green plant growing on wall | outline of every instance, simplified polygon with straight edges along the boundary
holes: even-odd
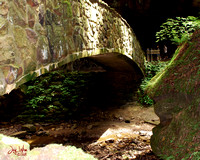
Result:
[[[23,115],[33,115],[37,118],[35,119],[41,120],[41,118],[47,118],[45,119],[51,118],[55,118],[59,114],[63,115],[70,116],[79,108],[77,107],[83,107],[85,104],[87,100],[86,94],[87,92],[86,86],[87,84],[86,80],[88,77],[82,73],[73,72],[71,73],[67,73],[67,74],[62,71],[55,71],[50,73],[37,78],[37,79],[31,82],[28,82],[26,92],[27,99],[25,112],[18,116],[23,118]],[[33,121],[35,120],[33,117]]]
[[[191,35],[196,29],[200,28],[200,17],[197,17],[189,16],[185,18],[183,17],[177,17],[174,19],[171,18],[167,19],[167,21],[160,26],[161,28],[161,30],[156,33],[156,42],[170,41],[170,42],[174,44],[179,45],[188,40],[190,40],[189,39]]]
[[[63,12],[64,14],[67,18],[71,18],[73,16],[72,11],[71,2],[70,4],[69,0],[63,0],[62,3],[64,5],[63,10],[64,8]]]
[[[137,93],[138,97],[138,100],[141,104],[149,106],[154,104],[154,101],[144,92],[149,82],[156,74],[160,72],[167,66],[168,62],[163,62],[157,61],[159,62],[146,62],[145,65],[145,71],[146,75],[141,84],[139,88]]]

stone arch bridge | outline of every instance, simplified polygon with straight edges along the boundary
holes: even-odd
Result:
[[[126,21],[115,11],[102,1],[100,0],[0,0],[0,95],[8,93],[20,85],[32,79],[37,76],[80,58],[89,57],[110,68],[113,68],[120,71],[135,71],[134,74],[142,74],[144,67],[144,55],[133,31]]]

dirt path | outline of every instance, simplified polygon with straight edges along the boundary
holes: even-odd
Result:
[[[148,108],[141,107],[137,102],[130,102],[122,106],[110,108],[106,110],[101,110],[95,107],[92,112],[88,115],[84,115],[78,120],[72,120],[69,122],[63,122],[58,124],[46,123],[37,123],[33,124],[36,128],[36,132],[26,132],[23,134],[17,136],[26,141],[33,147],[41,147],[46,145],[50,143],[61,143],[65,145],[73,145],[77,147],[81,147],[82,149],[100,159],[156,159],[155,155],[151,155],[150,138],[152,134],[152,129],[155,125],[159,123],[159,118],[156,116],[152,107]],[[0,127],[1,127],[0,132],[6,135],[11,135],[19,133],[23,130],[21,124],[11,124],[3,123]]]

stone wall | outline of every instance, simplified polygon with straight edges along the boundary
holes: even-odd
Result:
[[[105,3],[100,0],[34,0],[0,0],[0,95],[2,95],[9,92],[21,84],[33,78],[69,62],[76,60],[76,59],[105,53],[114,52],[123,54],[134,60],[134,61],[143,71],[144,67],[144,55],[133,31],[124,19],[116,12]]]

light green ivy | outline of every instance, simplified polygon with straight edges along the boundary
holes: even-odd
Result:
[[[161,28],[161,30],[156,33],[156,42],[169,41],[170,41],[175,44],[179,45],[188,40],[190,40],[189,39],[191,35],[195,30],[200,28],[200,17],[197,17],[189,16],[185,18],[183,17],[177,17],[174,19],[171,18],[167,19],[167,21],[160,26]]]

